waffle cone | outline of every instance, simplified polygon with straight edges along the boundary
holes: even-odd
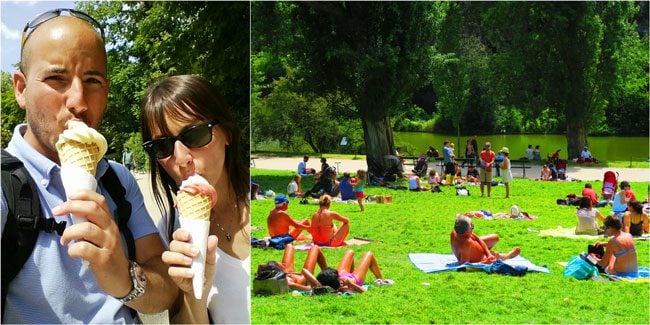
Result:
[[[190,194],[186,192],[181,192],[177,197],[177,206],[179,211],[180,217],[191,219],[201,219],[206,221],[210,220],[211,208],[211,202],[209,197],[201,194],[195,195]]]
[[[58,151],[61,164],[66,163],[78,166],[94,176],[96,173],[96,169],[99,158],[99,147],[93,143],[88,144],[75,141],[65,141],[60,147]]]

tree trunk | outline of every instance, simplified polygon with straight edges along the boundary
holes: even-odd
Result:
[[[362,122],[364,133],[368,171],[376,175],[383,175],[390,167],[390,161],[384,157],[387,155],[395,155],[395,151],[392,131],[390,127],[390,121],[388,116],[382,117],[384,118],[376,119],[362,118]]]
[[[567,129],[566,133],[567,145],[567,151],[568,159],[579,158],[582,150],[583,146],[587,144],[587,133],[585,124],[583,120],[579,118],[567,118]]]

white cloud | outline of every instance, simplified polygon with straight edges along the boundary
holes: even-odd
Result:
[[[39,2],[37,1],[13,1],[12,3],[16,5],[26,6],[30,7],[33,6]]]
[[[2,34],[2,38],[4,38],[10,40],[19,40],[21,35],[21,33],[17,30],[13,30],[2,22],[0,22],[0,33]]]

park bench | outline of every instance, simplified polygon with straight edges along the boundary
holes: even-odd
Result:
[[[466,165],[473,166],[475,163],[475,158],[455,158],[454,160],[460,165]],[[441,172],[440,173],[441,175],[444,174],[444,158],[442,157],[436,157],[438,158],[433,158],[436,163],[437,166],[440,167]]]
[[[510,160],[511,165],[511,169],[513,168],[522,169],[523,171],[523,178],[526,178],[526,169],[530,169],[531,167],[532,166],[527,166],[525,165],[530,163],[530,160],[526,159],[518,159],[516,160]]]
[[[418,158],[419,160],[419,156],[403,156],[401,157],[403,160],[403,165],[408,165],[415,166],[417,163]]]

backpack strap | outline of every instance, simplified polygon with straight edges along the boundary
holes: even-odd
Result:
[[[2,252],[1,258],[2,268],[1,276],[2,286],[2,316],[4,313],[5,301],[8,291],[9,284],[17,275],[30,256],[37,241],[39,231],[56,232],[61,235],[66,225],[65,221],[57,223],[55,219],[47,219],[42,217],[40,203],[34,182],[22,162],[3,149],[2,154],[2,171],[1,178],[2,190],[7,203],[8,213],[2,236]]]
[[[4,315],[5,303],[9,285],[17,275],[31,255],[35,245],[40,231],[55,232],[61,236],[66,227],[66,221],[57,222],[54,218],[43,218],[36,185],[29,173],[19,159],[2,149],[1,163],[2,167],[1,182],[8,209],[7,219],[2,234],[2,252],[1,256],[2,268],[1,276],[2,284],[2,315]],[[115,172],[110,165],[100,180],[117,206],[113,214],[119,229],[126,241],[129,259],[135,260],[135,248],[134,237],[127,225],[132,211],[131,203],[126,198],[126,192]],[[137,312],[131,308],[132,315],[137,318]]]
[[[100,179],[101,184],[105,187],[111,197],[117,206],[113,214],[119,229],[125,239],[127,246],[128,256],[130,260],[135,260],[135,243],[133,235],[131,231],[128,227],[128,222],[130,218],[132,210],[132,205],[126,198],[126,191],[110,164],[109,167]]]

